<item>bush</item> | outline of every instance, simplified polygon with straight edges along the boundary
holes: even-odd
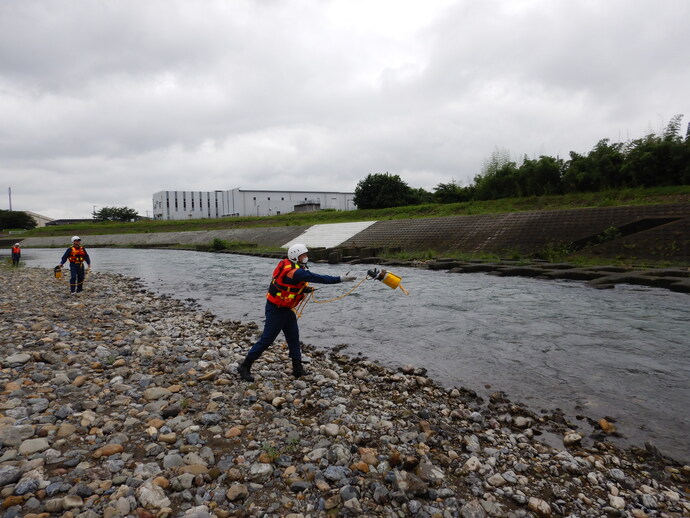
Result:
[[[208,247],[204,246],[198,246],[197,249],[208,249],[215,252],[226,250],[245,250],[249,248],[256,248],[258,244],[254,243],[235,241],[231,242],[217,238],[215,238]]]

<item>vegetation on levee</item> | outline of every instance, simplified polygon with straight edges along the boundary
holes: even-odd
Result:
[[[22,237],[35,237],[58,236],[70,234],[89,235],[173,232],[281,226],[308,226],[320,224],[382,220],[408,219],[539,210],[557,210],[578,208],[686,203],[690,202],[690,185],[629,189],[547,196],[532,196],[528,197],[440,204],[438,203],[379,209],[345,211],[325,210],[316,212],[296,213],[262,217],[233,217],[214,219],[195,219],[175,221],[153,220],[143,220],[131,222],[93,222],[36,228],[23,234]]]
[[[397,174],[377,173],[370,174],[358,183],[352,200],[359,209],[377,209],[407,205],[420,205],[428,203],[453,203],[503,199],[508,198],[595,192],[614,190],[686,185],[690,184],[690,134],[682,135],[681,115],[675,115],[661,134],[651,133],[642,138],[613,144],[607,139],[601,139],[587,155],[571,151],[568,159],[543,155],[537,158],[522,157],[512,161],[510,151],[497,149],[478,175],[466,186],[459,185],[454,181],[438,184],[432,192],[408,186]]]

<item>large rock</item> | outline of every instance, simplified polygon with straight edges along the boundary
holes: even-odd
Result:
[[[11,355],[7,357],[3,360],[3,364],[11,367],[16,366],[23,365],[27,363],[31,360],[32,356],[26,353],[17,353]]]
[[[41,452],[46,450],[50,448],[50,442],[45,438],[36,438],[34,439],[28,439],[23,442],[19,447],[19,453],[26,456],[29,456],[35,453]]]

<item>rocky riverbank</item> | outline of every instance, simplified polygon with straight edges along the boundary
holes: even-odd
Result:
[[[565,280],[584,281],[590,286],[597,289],[612,289],[619,284],[627,284],[667,289],[675,292],[690,293],[690,267],[637,268],[607,265],[600,265],[581,267],[568,263],[551,263],[543,261],[528,262],[470,262],[443,258],[421,262],[405,261],[378,260],[379,264],[385,266],[398,265],[422,267],[433,270],[444,270],[450,273],[475,273],[480,272],[503,277],[517,276],[550,280]],[[356,258],[351,263],[366,262]],[[372,261],[371,257],[365,261]]]
[[[375,256],[372,250],[349,251],[333,250],[310,250],[310,261],[319,262],[358,264],[376,264],[384,267],[391,266],[401,266],[421,268],[452,273],[475,273],[480,272],[503,277],[516,276],[549,280],[565,280],[584,281],[590,286],[596,289],[613,289],[616,285],[625,284],[660,288],[683,293],[690,293],[690,266],[662,267],[629,267],[603,264],[590,266],[577,266],[571,263],[553,263],[545,261],[511,261],[507,260],[499,262],[479,261],[465,261],[452,258],[440,258],[428,260],[410,260],[388,259]],[[259,253],[243,252],[240,254],[278,258],[284,257],[282,253]],[[230,251],[220,251],[219,253],[239,253]]]
[[[690,467],[676,464],[650,446],[623,452],[604,442],[612,423],[602,422],[599,442],[591,442],[559,414],[537,415],[496,393],[486,402],[465,388],[443,389],[432,381],[420,367],[406,367],[395,373],[362,359],[309,349],[309,375],[297,381],[290,377],[286,348],[276,343],[255,366],[256,383],[242,383],[234,370],[259,331],[254,323],[224,322],[185,303],[149,293],[131,278],[96,273],[88,278],[84,294],[70,297],[65,281],[52,278],[50,270],[26,268],[0,270],[0,391],[0,496],[4,517],[160,517],[295,516],[475,517],[582,516],[661,517],[690,516]],[[556,449],[540,441],[546,437],[557,437]]]

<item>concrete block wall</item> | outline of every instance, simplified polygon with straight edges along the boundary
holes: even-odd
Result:
[[[551,211],[537,211],[408,220],[379,221],[340,245],[344,248],[384,248],[412,250],[458,251],[468,253],[503,253],[513,251],[526,254],[551,246],[566,245],[594,237],[612,228],[618,228],[645,220],[665,221],[672,218],[678,220],[641,232],[638,237],[628,236],[617,243],[611,242],[608,247],[601,247],[601,254],[616,254],[623,245],[636,243],[641,255],[647,243],[656,247],[655,257],[668,256],[687,258],[690,245],[690,234],[687,229],[690,218],[690,203],[667,205],[575,209]]]
[[[596,236],[610,229],[628,228],[629,232],[614,240],[588,246],[581,252],[604,257],[622,256],[643,259],[665,259],[690,262],[690,204],[679,204],[521,212],[420,219],[379,221],[368,226],[340,244],[337,249],[401,249],[411,251],[433,250],[440,254],[451,252],[504,254],[513,252],[528,255],[550,247],[587,242],[597,242]],[[209,244],[216,238],[232,242],[239,241],[265,246],[280,247],[301,237],[311,226],[290,226],[164,233],[103,235],[84,236],[84,246],[173,246],[177,244]],[[30,238],[22,240],[22,247],[69,246],[69,236],[60,237]],[[310,242],[310,248],[329,246]],[[350,224],[323,225],[334,228]]]

